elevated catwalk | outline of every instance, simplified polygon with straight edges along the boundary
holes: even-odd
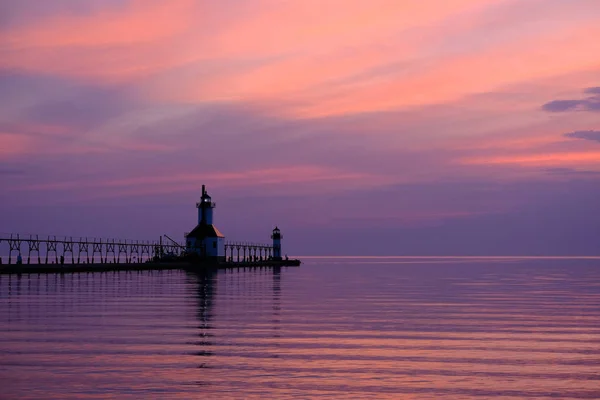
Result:
[[[193,262],[185,259],[185,248],[171,239],[147,242],[104,239],[53,237],[41,238],[37,235],[22,236],[15,234],[11,235],[0,235],[0,254],[4,253],[8,255],[0,259],[0,274],[15,273],[48,273],[149,270],[178,269],[191,270],[233,268],[257,268],[291,266],[300,266],[300,260],[273,259],[271,248],[266,245],[247,243],[227,243],[226,247],[230,256],[221,261],[197,259]]]

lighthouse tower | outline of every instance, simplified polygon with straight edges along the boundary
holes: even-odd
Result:
[[[273,240],[273,259],[276,260],[282,260],[281,251],[281,240],[282,236],[279,228],[276,225],[275,229],[273,229],[271,237]]]
[[[225,251],[224,236],[213,224],[213,211],[215,204],[208,194],[204,185],[202,185],[202,192],[200,200],[196,205],[198,212],[198,223],[194,229],[186,235],[186,246],[188,253],[195,253],[203,259],[213,261],[225,261]]]
[[[196,205],[198,209],[198,224],[213,225],[213,210],[216,205],[212,201],[206,190],[205,185],[202,185],[202,194],[200,200]]]

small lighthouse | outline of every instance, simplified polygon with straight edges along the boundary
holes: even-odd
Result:
[[[202,185],[202,192],[200,200],[196,205],[198,212],[198,224],[191,232],[186,235],[186,246],[188,253],[195,253],[203,259],[214,261],[225,261],[225,249],[224,236],[213,224],[213,211],[215,204],[207,193],[205,185]]]
[[[279,228],[277,226],[273,229],[271,237],[273,240],[273,259],[276,260],[282,260],[281,251],[281,240],[282,236]]]

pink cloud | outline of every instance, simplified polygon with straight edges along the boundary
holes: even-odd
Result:
[[[169,38],[185,30],[192,17],[189,13],[193,8],[194,1],[188,0],[171,0],[167,2],[152,0],[135,0],[123,7],[108,9],[93,14],[83,15],[57,15],[29,25],[16,28],[3,36],[1,42],[4,47],[16,50],[38,48],[85,47],[100,47],[126,45],[133,45],[141,43],[150,43],[160,39]]]
[[[307,11],[294,2],[286,2],[285,10],[262,12],[260,8],[226,32],[215,35],[215,43],[223,43],[212,53],[216,60],[207,65],[202,63],[192,66],[186,74],[163,76],[147,83],[140,93],[158,100],[192,103],[218,101],[241,102],[260,105],[265,111],[295,118],[309,118],[356,113],[386,111],[431,104],[454,102],[470,94],[494,91],[513,85],[554,78],[577,72],[583,73],[600,68],[597,58],[597,43],[594,39],[600,32],[596,23],[564,23],[546,26],[538,32],[524,26],[522,36],[501,29],[500,36],[487,46],[474,42],[473,37],[487,36],[486,25],[464,18],[453,21],[450,17],[468,9],[474,17],[484,18],[487,7],[498,2],[465,2],[449,4],[429,14],[425,5],[404,9],[396,2],[385,3],[380,7],[368,7],[361,20],[361,9],[366,3],[350,3],[346,10],[327,24],[329,13],[313,16],[314,9],[307,6]],[[302,24],[305,18],[315,23]],[[574,7],[565,5],[565,12]],[[435,21],[440,25],[427,26]],[[394,20],[396,25],[385,23]]]
[[[483,157],[474,156],[462,159],[461,161],[466,164],[484,165],[488,164],[492,165],[499,164],[515,165],[529,167],[538,167],[542,166],[549,167],[574,166],[583,166],[594,167],[600,169],[600,152],[596,151],[581,151],[579,152],[539,153],[524,154]]]
[[[4,133],[0,132],[0,143],[2,144],[0,147],[0,160],[13,157],[19,155],[26,153],[30,147],[32,141],[28,138],[22,135],[15,134],[11,133]]]
[[[360,47],[364,45],[372,45],[378,41],[392,42],[403,39],[399,33],[408,29],[424,25],[431,25],[471,7],[497,3],[499,0],[449,0],[442,3],[434,0],[425,0],[418,2],[400,2],[393,0],[376,0],[368,2],[357,0],[332,0],[324,1],[316,0],[275,2],[267,0],[250,2],[251,8],[244,10],[244,17],[235,18],[233,22],[215,36],[215,47],[222,49],[222,53],[230,57],[266,56],[296,54],[320,54],[344,47]]]
[[[4,55],[0,61],[0,67],[35,72],[75,77],[101,78],[113,80],[135,77],[178,65],[187,59],[177,59],[177,50],[173,48],[173,41],[182,34],[195,22],[193,10],[198,8],[193,0],[147,1],[135,0],[126,7],[111,9],[88,15],[60,15],[11,30],[0,36],[0,52]]]
[[[81,78],[126,82],[134,79],[140,84],[139,95],[156,101],[199,102],[228,101],[260,104],[270,111],[293,117],[311,117],[387,110],[454,101],[468,94],[493,90],[515,83],[561,75],[569,72],[600,67],[596,57],[599,27],[588,20],[542,25],[540,31],[532,31],[525,23],[528,19],[518,15],[519,22],[510,33],[489,15],[508,2],[501,0],[468,0],[405,2],[389,0],[362,1],[316,0],[276,2],[260,1],[236,4],[235,12],[227,12],[214,4],[185,0],[148,2],[138,0],[123,8],[115,8],[84,16],[57,16],[32,25],[16,28],[0,37],[3,67]],[[579,16],[577,5],[561,3],[553,6],[553,12]],[[506,24],[515,18],[513,6],[501,15]],[[482,47],[479,38],[493,33],[493,41]],[[538,2],[532,5],[534,11],[545,8]]]
[[[596,56],[597,42],[594,38],[600,34],[600,27],[573,28],[573,29],[513,43],[470,54],[442,56],[430,63],[423,63],[411,69],[405,74],[394,75],[378,80],[344,88],[314,102],[305,101],[305,105],[297,107],[292,106],[292,112],[304,116],[318,116],[388,110],[429,104],[453,102],[469,94],[498,90],[508,85],[563,75],[576,70],[583,71],[600,68],[600,64]],[[575,48],[571,43],[579,43]]]
[[[78,192],[84,189],[85,196],[106,197],[135,196],[149,194],[162,194],[188,190],[196,190],[202,183],[207,183],[212,187],[244,188],[257,187],[266,188],[270,187],[276,191],[288,193],[301,193],[308,185],[313,189],[318,187],[321,193],[334,192],[342,188],[347,189],[351,187],[373,187],[391,183],[392,179],[365,173],[349,172],[333,168],[306,165],[275,168],[256,169],[247,171],[182,173],[173,172],[168,174],[135,176],[124,178],[88,181],[76,180],[19,186],[13,189],[19,191],[55,191],[72,190]],[[97,189],[91,195],[89,189]]]

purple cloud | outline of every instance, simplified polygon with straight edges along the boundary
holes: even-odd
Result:
[[[600,224],[600,205],[596,200],[600,194],[600,179],[585,179],[576,179],[544,182],[531,180],[513,184],[474,182],[456,183],[454,190],[448,186],[443,194],[447,198],[461,191],[489,193],[478,200],[483,202],[497,195],[509,200],[512,205],[510,210],[447,219],[438,224],[418,226],[399,223],[395,221],[370,221],[368,217],[347,226],[334,225],[315,228],[303,228],[291,233],[296,237],[301,237],[306,250],[316,255],[347,254],[350,248],[355,255],[572,255],[597,255],[597,228]],[[388,195],[388,201],[392,203],[402,198]],[[424,202],[429,198],[426,190],[420,193]],[[378,199],[384,193],[374,192],[372,196]],[[338,208],[346,205],[337,203]]]
[[[543,110],[551,112],[560,112],[569,111],[574,109],[581,105],[582,101],[580,100],[554,100],[543,105]]]
[[[0,71],[0,85],[3,89],[0,93],[0,103],[21,106],[19,113],[8,118],[3,118],[0,110],[0,126],[6,130],[8,125],[15,125],[14,121],[20,122],[25,121],[30,124],[51,125],[57,125],[74,128],[80,131],[101,125],[109,119],[120,115],[130,110],[135,106],[129,95],[127,87],[116,86],[104,87],[74,82],[70,80],[19,73]],[[26,134],[35,134],[35,132],[22,132]]]
[[[600,142],[600,131],[592,130],[589,130],[585,131],[578,131],[567,133],[564,136],[566,137],[580,139],[595,141]]]
[[[600,112],[600,87],[592,87],[584,90],[584,94],[588,94],[592,95],[584,99],[577,100],[573,99],[564,99],[554,100],[544,104],[542,107],[543,110],[549,112],[585,111],[588,112]]]
[[[600,178],[582,176],[559,180],[527,180],[515,183],[458,180],[454,183],[434,182],[428,184],[391,186],[324,197],[311,193],[295,196],[251,195],[235,194],[226,189],[210,191],[218,204],[214,221],[229,239],[261,241],[268,242],[268,235],[274,224],[279,224],[285,234],[284,251],[289,254],[324,255],[348,254],[361,255],[581,255],[597,253],[597,228],[600,224]],[[133,199],[121,198],[85,204],[70,204],[66,202],[55,204],[40,203],[34,207],[14,206],[2,218],[4,230],[24,232],[149,239],[164,233],[179,239],[183,232],[192,228],[196,217],[194,203],[197,193],[190,192]],[[427,210],[448,210],[449,216],[431,223],[407,220],[393,216],[395,210],[402,214],[420,214]],[[472,210],[476,212],[452,216],[453,210]]]
[[[596,94],[600,95],[600,87],[593,87],[585,89],[584,93],[589,94]]]
[[[583,170],[579,170],[570,168],[564,168],[558,167],[556,168],[548,168],[544,170],[549,174],[566,177],[571,177],[578,178],[576,177],[595,176],[600,176],[600,171]]]
[[[1,167],[0,165],[0,176],[3,175],[8,175],[12,176],[17,175],[21,175],[25,173],[25,171],[21,169],[6,167]]]
[[[78,0],[54,0],[50,2],[34,0],[20,0],[18,1],[4,1],[0,2],[0,29],[7,28],[17,25],[30,23],[53,15],[62,14],[88,15],[99,11],[108,7],[123,7],[131,0],[88,0],[84,1]]]

